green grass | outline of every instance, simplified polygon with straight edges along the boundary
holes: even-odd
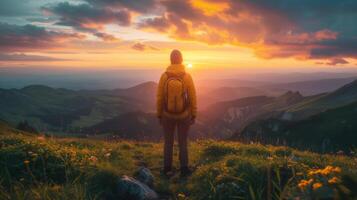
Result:
[[[108,142],[96,140],[72,138],[46,138],[21,132],[5,126],[0,126],[0,199],[120,199],[116,193],[116,184],[117,178],[124,174],[132,176],[140,166],[147,166],[155,176],[155,189],[163,198],[180,199],[267,199],[321,197],[318,195],[328,195],[348,199],[356,198],[356,190],[357,158],[353,157],[327,155],[298,151],[291,148],[266,146],[255,144],[246,145],[234,142],[220,142],[211,140],[191,142],[189,148],[191,165],[196,167],[194,174],[188,178],[180,178],[178,173],[169,180],[160,174],[162,163],[162,143],[136,142],[125,141],[115,142]],[[313,175],[314,182],[302,189],[298,185],[303,180],[311,179],[310,173],[317,169],[322,169],[327,166],[340,167],[342,172],[332,172],[322,175]],[[329,185],[328,180],[336,176],[340,182]],[[323,186],[314,190],[311,185],[320,181]],[[175,148],[175,166],[178,167],[177,154],[177,148]]]

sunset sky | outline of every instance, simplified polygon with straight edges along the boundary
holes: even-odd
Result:
[[[80,68],[161,68],[168,65],[168,56],[171,50],[175,48],[182,50],[186,64],[191,64],[194,69],[208,69],[228,68],[239,69],[305,69],[353,68],[357,66],[357,0],[351,0],[190,0],[46,0],[0,0],[0,67],[29,67]]]

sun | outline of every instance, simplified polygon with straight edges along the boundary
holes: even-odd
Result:
[[[188,63],[187,66],[187,68],[193,68],[193,65],[190,63]]]

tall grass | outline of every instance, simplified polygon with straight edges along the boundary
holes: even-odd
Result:
[[[211,199],[282,199],[319,197],[320,193],[327,194],[334,197],[342,197],[346,199],[353,199],[356,195],[353,190],[357,185],[355,177],[357,173],[357,162],[356,157],[325,155],[303,151],[298,151],[291,148],[267,146],[256,144],[247,145],[234,142],[218,142],[213,140],[192,142],[189,147],[190,153],[190,162],[196,169],[193,175],[188,178],[182,178],[177,174],[169,180],[160,174],[162,163],[162,143],[119,141],[121,142],[108,142],[87,139],[65,138],[53,139],[40,136],[33,136],[8,130],[0,135],[0,199],[119,199],[116,186],[117,181],[121,175],[134,175],[139,166],[145,166],[152,170],[155,177],[155,184],[154,188],[162,197],[181,200],[192,199],[196,200]],[[328,166],[341,169],[339,173],[320,174],[308,175],[317,170],[323,170]],[[311,179],[315,179],[303,188],[299,186]],[[322,182],[322,186],[314,189],[313,184]],[[332,184],[329,183],[330,179],[339,180]],[[176,158],[174,165],[179,166]]]

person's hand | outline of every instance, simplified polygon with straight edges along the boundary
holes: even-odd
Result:
[[[192,116],[190,120],[190,125],[191,125],[195,124],[196,118],[195,116]]]

